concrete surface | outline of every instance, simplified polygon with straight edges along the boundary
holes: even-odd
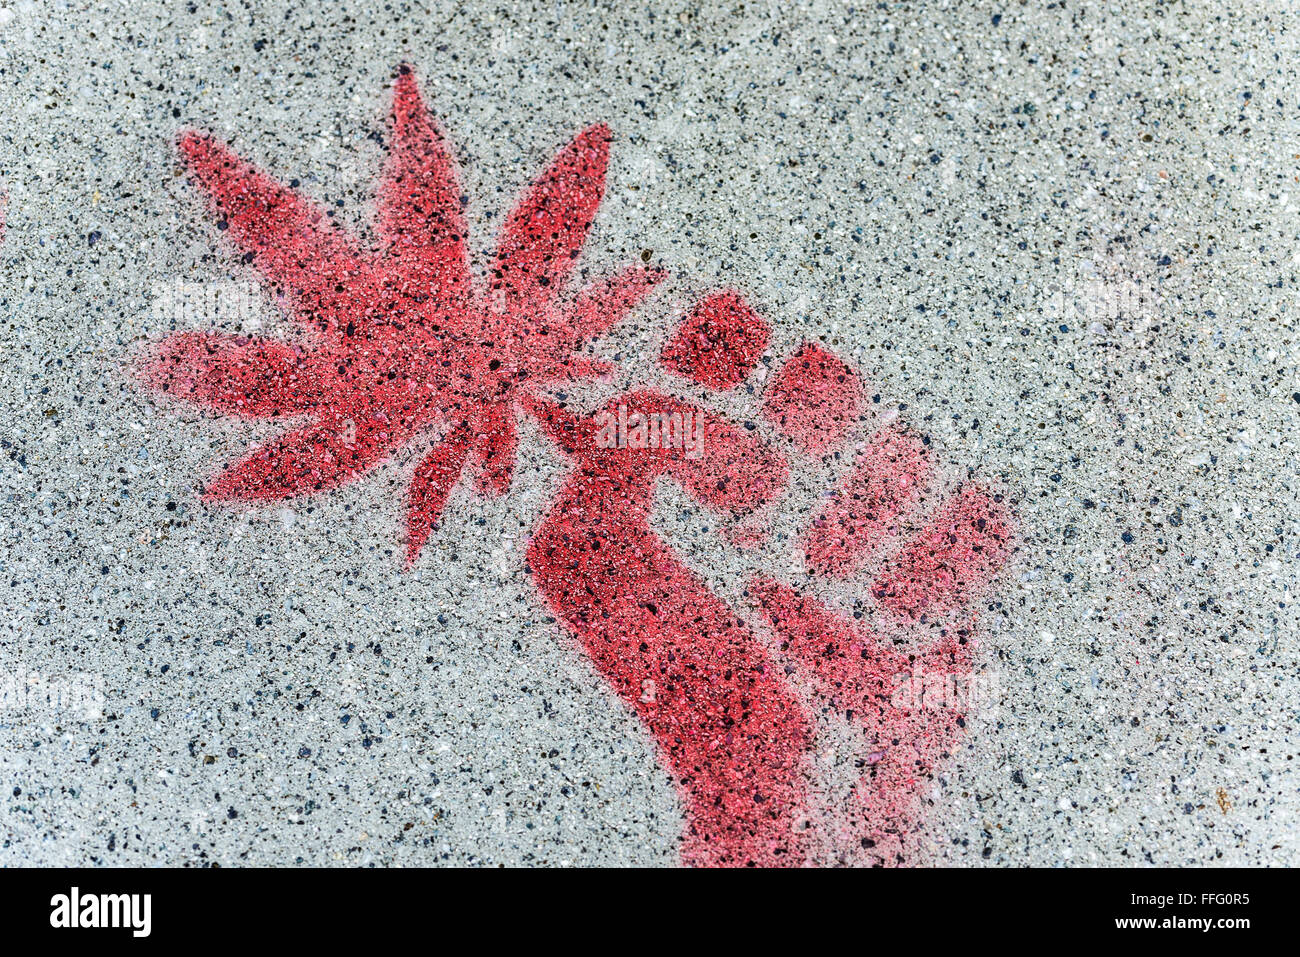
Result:
[[[773,357],[815,338],[859,366],[956,467],[972,467],[1012,491],[1023,540],[985,620],[979,660],[1000,691],[928,791],[924,864],[1298,864],[1298,477],[1297,274],[1300,270],[1300,17],[1289,3],[728,4],[464,3],[22,3],[0,6],[0,169],[9,198],[0,291],[5,327],[0,383],[5,670],[103,692],[101,715],[11,698],[0,718],[0,864],[673,864],[682,812],[643,732],[551,619],[523,568],[522,550],[566,464],[535,428],[525,426],[515,486],[495,502],[458,491],[414,572],[401,568],[401,490],[414,462],[403,458],[339,492],[278,508],[205,508],[195,487],[265,429],[157,404],[126,377],[131,350],[173,328],[277,329],[276,307],[224,245],[176,163],[171,141],[185,124],[210,129],[283,180],[293,178],[358,231],[367,224],[393,67],[410,61],[456,150],[476,253],[486,251],[517,193],[578,128],[602,120],[615,132],[606,197],[582,262],[597,274],[648,254],[672,274],[663,292],[601,346],[637,382],[666,381],[653,360],[681,310],[712,286],[742,287],[773,323]],[[697,523],[677,522],[670,495],[662,524],[726,595],[741,565]],[[169,320],[157,304],[177,283],[226,284],[221,314]]]

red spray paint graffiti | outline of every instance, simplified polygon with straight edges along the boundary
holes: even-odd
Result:
[[[553,610],[569,625],[612,686],[646,723],[679,784],[689,815],[684,857],[690,863],[784,865],[830,859],[895,864],[905,861],[918,823],[917,792],[956,740],[970,696],[957,688],[971,676],[972,624],[966,617],[937,622],[939,639],[904,652],[810,596],[763,576],[749,587],[781,645],[776,656],[736,612],[717,600],[649,527],[656,478],[666,475],[714,511],[744,515],[777,500],[786,485],[787,462],[750,432],[656,393],[617,396],[590,417],[579,418],[543,401],[530,404],[549,432],[575,461],[575,468],[544,519],[528,552],[529,564]],[[935,511],[930,520],[884,567],[870,589],[883,613],[906,625],[943,615],[983,589],[1007,557],[1010,522],[997,496],[969,485]],[[861,460],[804,540],[817,546],[807,560],[810,568],[846,577],[864,554],[897,536],[897,525],[915,513],[930,466],[921,441],[893,430],[880,433],[860,454]],[[814,697],[863,729],[865,773],[841,801],[810,785],[811,721],[784,676],[793,669],[809,682]],[[805,347],[799,355],[819,357],[800,368],[831,369],[818,390],[800,391],[781,380],[768,392],[782,403],[781,419],[803,438],[794,445],[828,451],[839,447],[838,411],[856,401],[860,385],[824,353]],[[705,419],[705,455],[693,463],[677,448],[602,448],[596,425],[618,407],[637,411],[645,418],[690,412]],[[813,817],[826,823],[819,850],[804,829]],[[924,682],[921,692],[906,694],[914,682]],[[647,684],[665,693],[644,696]]]
[[[955,681],[968,679],[971,668],[970,631],[964,627],[947,628],[939,641],[919,652],[904,652],[874,637],[869,629],[782,584],[761,577],[751,586],[781,643],[781,648],[810,678],[816,698],[862,728],[864,736],[859,762],[865,769],[842,806],[831,808],[828,842],[837,857],[850,847],[865,862],[888,865],[905,863],[918,822],[918,791],[953,745],[964,720],[963,696],[956,693]],[[955,691],[924,701],[925,688],[934,689],[938,677],[945,692],[951,680]],[[912,692],[907,683],[917,681],[927,683],[919,692]]]
[[[681,448],[600,448],[593,418],[578,420],[552,405],[534,404],[550,435],[575,459],[575,467],[534,537],[527,557],[546,599],[574,632],[613,688],[650,728],[687,804],[688,832],[683,858],[697,864],[769,865],[802,860],[802,850],[793,823],[802,801],[800,768],[810,733],[801,707],[752,631],[692,573],[648,526],[656,478],[670,475],[695,499],[720,511],[740,512],[781,492],[785,475],[784,463],[745,431],[667,397],[646,391],[611,400],[607,411],[621,404],[644,415],[704,415],[705,455],[692,462]]]
[[[563,149],[510,214],[500,236],[489,290],[475,290],[469,268],[459,186],[441,134],[424,107],[411,72],[401,72],[395,86],[391,151],[381,186],[376,230],[381,248],[370,251],[302,196],[267,176],[210,136],[189,131],[179,138],[180,154],[195,183],[206,193],[221,228],[270,286],[282,294],[307,337],[297,343],[196,333],[173,336],[159,345],[140,372],[156,390],[230,415],[307,420],[223,471],[206,488],[208,500],[277,500],[318,492],[353,480],[423,432],[445,436],[414,473],[408,521],[408,558],[414,561],[468,460],[477,463],[479,491],[498,495],[510,484],[515,448],[515,406],[520,397],[552,383],[601,371],[599,363],[574,355],[582,343],[618,322],[657,284],[657,272],[637,267],[561,301],[559,297],[603,195],[610,132],[603,125],[590,126]]]
[[[855,461],[851,471],[814,519],[804,538],[803,549],[810,568],[820,574],[844,578],[851,576],[881,542],[898,534],[900,521],[916,507],[929,472],[929,463],[920,439],[895,429],[881,431]]]
[[[226,233],[302,328],[294,342],[183,332],[157,344],[137,371],[153,390],[224,414],[296,421],[282,436],[225,469],[206,486],[206,499],[267,501],[317,493],[353,480],[426,433],[440,440],[414,470],[408,510],[408,563],[416,560],[462,473],[472,465],[477,491],[501,495],[512,482],[518,412],[530,413],[573,460],[573,469],[534,534],[527,560],[542,594],[621,699],[645,722],[682,797],[687,820],[682,859],[697,865],[778,865],[825,859],[826,845],[867,848],[866,860],[892,864],[904,859],[917,818],[915,793],[954,741],[962,720],[958,706],[929,707],[885,693],[903,671],[920,663],[934,675],[965,675],[971,663],[969,608],[1006,559],[1011,518],[996,497],[971,485],[936,510],[923,530],[883,561],[869,592],[881,614],[905,624],[940,622],[940,638],[908,654],[796,590],[763,576],[751,585],[755,608],[735,610],[713,594],[650,526],[656,483],[667,477],[709,509],[756,521],[784,495],[789,461],[755,430],[657,392],[636,389],[583,416],[546,397],[546,387],[608,368],[580,354],[582,345],[620,321],[654,289],[660,273],[639,266],[572,293],[565,288],[603,195],[610,136],[605,126],[590,126],[563,149],[508,216],[483,290],[469,268],[462,196],[447,148],[406,69],[396,79],[389,156],[380,187],[375,249],[335,224],[331,216],[201,132],[179,137],[181,158]],[[885,432],[870,445],[804,536],[810,570],[848,578],[920,508],[928,469],[923,448],[903,432]],[[763,418],[789,441],[790,461],[844,449],[862,417],[865,388],[853,368],[815,344],[805,344],[786,363],[764,396]],[[769,343],[771,327],[737,291],[709,293],[688,313],[660,356],[664,367],[714,390],[731,389],[747,379]],[[827,800],[814,781],[812,710],[800,694],[801,681],[817,701],[860,725],[870,749],[848,805]],[[692,423],[707,440],[693,448],[674,441],[602,442],[598,422],[622,406],[656,422]],[[829,821],[830,838],[813,833],[814,822]]]
[[[844,362],[815,344],[806,343],[786,363],[777,379],[767,391],[764,398],[764,416],[811,455],[823,455],[838,445],[857,416],[864,398],[863,387],[859,375]]]
[[[749,373],[767,346],[770,334],[767,323],[734,290],[713,294],[703,299],[682,322],[671,340],[665,345],[660,361],[665,368],[716,390],[727,389],[739,384]]]

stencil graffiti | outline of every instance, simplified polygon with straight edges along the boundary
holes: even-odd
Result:
[[[1009,555],[1013,519],[1001,496],[971,480],[936,496],[926,443],[896,424],[863,435],[867,389],[856,369],[814,342],[791,354],[763,392],[762,429],[652,389],[632,389],[591,413],[579,413],[548,396],[556,384],[609,371],[581,350],[641,305],[662,275],[640,264],[577,290],[568,283],[603,196],[612,133],[599,123],[579,132],[526,191],[504,223],[483,283],[471,271],[461,191],[445,139],[422,102],[414,75],[404,66],[395,80],[388,160],[379,187],[373,246],[335,224],[330,213],[263,172],[206,132],[186,131],[177,139],[181,160],[224,234],[300,327],[295,340],[189,332],[175,334],[154,345],[135,371],[154,392],[232,416],[293,421],[280,436],[224,469],[205,485],[206,500],[269,502],[316,494],[357,479],[404,446],[424,436],[438,440],[413,473],[407,512],[407,562],[416,562],[455,485],[468,470],[479,493],[500,496],[513,481],[518,415],[533,416],[573,465],[531,539],[526,555],[541,594],[620,699],[644,722],[681,797],[686,819],[681,858],[691,864],[905,863],[920,816],[916,795],[960,735],[968,701],[954,690],[971,676],[976,606]],[[848,582],[863,574],[871,615],[848,617],[814,593],[760,574],[749,585],[747,607],[734,607],[717,596],[650,525],[657,484],[664,478],[708,509],[735,517],[753,540],[762,539],[764,510],[780,506],[792,469],[810,468],[832,453],[853,463],[813,516],[801,541],[806,572]],[[738,290],[706,293],[683,317],[658,358],[665,370],[720,394],[749,380],[771,339],[771,325]],[[818,777],[818,713],[835,712],[858,734],[855,780],[839,795]]]

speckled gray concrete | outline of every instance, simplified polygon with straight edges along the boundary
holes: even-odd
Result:
[[[688,297],[716,283],[741,285],[774,321],[774,357],[816,337],[857,363],[949,457],[1013,489],[1023,540],[983,639],[981,661],[1001,690],[930,793],[928,861],[953,865],[1300,863],[1298,749],[1297,274],[1300,270],[1300,15],[1271,0],[1230,12],[1220,3],[799,4],[694,5],[430,3],[46,3],[0,6],[0,166],[9,194],[0,296],[6,330],[0,380],[5,669],[103,677],[105,717],[91,721],[32,707],[0,713],[0,864],[673,863],[680,818],[672,788],[639,729],[545,612],[523,568],[521,546],[562,474],[563,460],[528,429],[512,494],[490,504],[459,491],[415,572],[400,569],[401,491],[413,464],[408,456],[340,492],[289,509],[206,509],[194,487],[255,435],[253,427],[155,406],[123,376],[131,349],[167,330],[150,313],[156,290],[178,280],[249,282],[176,167],[170,142],[182,123],[214,129],[274,173],[343,204],[340,216],[362,229],[383,151],[368,135],[382,126],[393,65],[410,60],[458,150],[476,247],[486,249],[515,194],[578,127],[602,119],[616,131],[607,195],[583,262],[603,272],[648,250],[673,273],[669,288],[602,348],[623,355],[633,380],[659,380],[651,360]],[[731,554],[685,526],[670,532],[725,585]],[[279,322],[260,293],[251,322]]]

